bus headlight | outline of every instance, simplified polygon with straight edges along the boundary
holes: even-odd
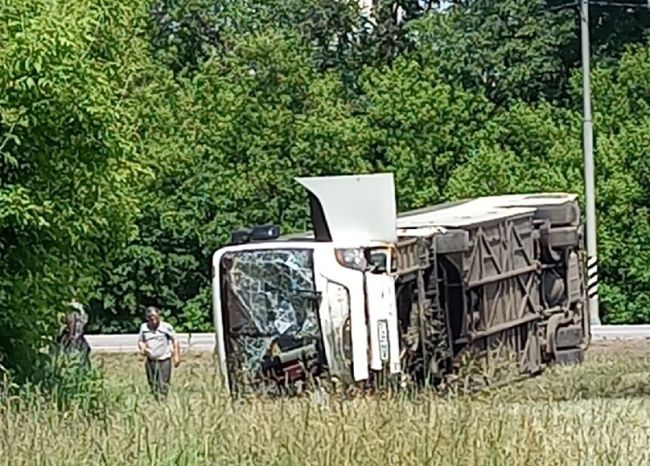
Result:
[[[359,248],[348,248],[344,249],[335,249],[335,255],[338,263],[344,267],[357,270],[365,270],[367,266],[367,261],[365,257],[364,250]]]

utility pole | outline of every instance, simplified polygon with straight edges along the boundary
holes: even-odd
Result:
[[[593,130],[591,100],[590,71],[589,9],[588,0],[581,0],[580,9],[581,33],[581,49],[583,80],[583,147],[586,219],[587,261],[587,288],[588,306],[591,325],[600,325],[598,286],[597,238],[596,227],[595,198],[593,139]]]

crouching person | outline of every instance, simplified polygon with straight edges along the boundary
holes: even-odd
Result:
[[[171,380],[172,366],[178,367],[180,363],[180,346],[173,327],[169,324],[161,320],[160,311],[155,307],[151,306],[146,309],[146,322],[141,325],[138,340],[139,349],[141,354],[146,357],[145,366],[147,380],[152,393],[157,396],[167,396]]]
[[[78,363],[78,367],[83,370],[88,370],[91,366],[90,357],[91,349],[85,337],[84,328],[88,321],[88,317],[81,307],[81,312],[77,311],[68,313],[66,317],[65,327],[57,335],[50,348],[50,355],[55,361],[61,358],[65,358],[70,361],[74,361]]]

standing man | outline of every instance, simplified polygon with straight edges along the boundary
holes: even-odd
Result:
[[[161,321],[160,310],[153,306],[149,306],[146,311],[146,322],[141,325],[138,340],[138,346],[141,354],[146,356],[145,366],[147,379],[151,390],[154,395],[167,395],[170,384],[173,360],[174,367],[178,367],[180,363],[180,346],[174,330],[170,324]]]

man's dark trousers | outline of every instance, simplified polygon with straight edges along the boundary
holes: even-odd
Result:
[[[170,383],[172,367],[171,358],[168,358],[163,360],[147,359],[146,364],[146,372],[149,385],[153,393],[159,395],[167,396]]]

